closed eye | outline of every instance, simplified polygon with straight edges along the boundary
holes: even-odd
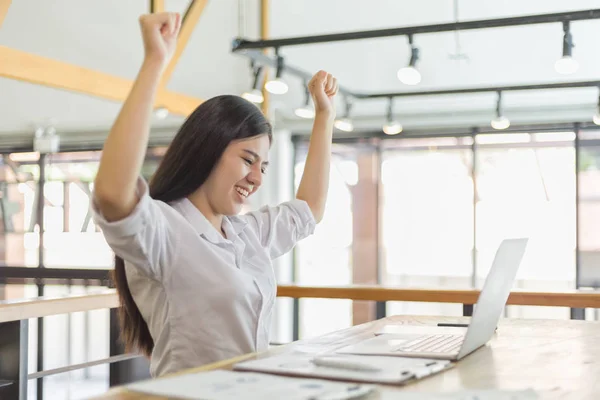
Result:
[[[245,158],[242,157],[242,158],[248,165],[252,165],[253,164],[253,160],[252,160]]]

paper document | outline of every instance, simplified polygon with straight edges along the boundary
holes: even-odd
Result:
[[[535,391],[528,389],[529,390],[514,391],[492,390],[479,390],[461,391],[445,393],[435,393],[403,391],[401,392],[383,392],[379,400],[397,399],[408,400],[535,400],[539,398]]]
[[[241,399],[256,400],[278,399],[297,400],[334,400],[357,399],[377,390],[374,386],[313,379],[303,379],[256,373],[216,370],[165,378],[145,381],[132,384],[126,386],[128,390],[171,398],[201,400],[237,400]]]
[[[357,382],[399,384],[428,376],[446,369],[452,366],[449,361],[428,359],[373,356],[326,354],[313,355],[300,353],[288,353],[265,358],[241,362],[234,365],[234,370],[239,370],[261,372],[292,376],[345,380],[349,380]]]

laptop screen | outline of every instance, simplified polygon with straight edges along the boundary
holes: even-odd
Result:
[[[461,349],[457,358],[460,359],[486,343],[492,337],[509,295],[528,242],[527,238],[504,239],[498,248],[491,267],[475,307],[473,315]]]

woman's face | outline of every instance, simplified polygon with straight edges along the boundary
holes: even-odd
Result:
[[[250,196],[258,190],[261,184],[268,165],[268,154],[270,143],[268,135],[264,134],[250,138],[231,142],[203,186],[211,207],[216,214],[227,215],[235,215],[240,213],[244,204]]]

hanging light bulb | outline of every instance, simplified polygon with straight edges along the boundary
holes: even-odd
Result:
[[[259,66],[258,68],[254,69],[254,79],[253,83],[252,90],[248,92],[243,92],[242,97],[251,102],[259,104],[264,102],[264,97],[259,87],[260,78],[263,66]]]
[[[276,48],[277,66],[275,79],[268,81],[265,85],[266,90],[273,94],[283,94],[287,93],[288,89],[287,83],[282,80],[281,76],[284,66],[284,62],[283,57],[280,56]]]
[[[307,84],[305,82],[304,86],[305,92],[305,98],[304,105],[295,109],[295,115],[301,118],[310,119],[314,118],[315,116],[315,112],[313,108],[309,106],[310,99],[310,95]]]
[[[390,121],[383,126],[383,130],[385,134],[389,135],[393,135],[401,133],[403,129],[402,125],[399,122],[395,121]]]
[[[418,60],[419,56],[419,49],[413,46],[413,39],[412,35],[408,35],[409,43],[411,47],[411,55],[409,63],[407,67],[402,68],[398,70],[397,75],[398,79],[403,83],[409,85],[415,85],[421,82],[421,76],[420,72],[416,69],[415,65]]]
[[[571,74],[577,71],[579,66],[578,62],[570,56],[563,56],[555,62],[555,69],[558,73],[568,75],[566,74]]]
[[[354,128],[353,123],[349,116],[350,114],[351,107],[352,105],[347,97],[346,98],[346,108],[345,113],[343,117],[335,120],[334,125],[337,129],[345,132],[349,132],[353,131]]]
[[[287,93],[288,89],[288,87],[286,83],[282,80],[280,78],[276,78],[276,79],[268,81],[265,86],[266,90],[273,94],[283,94]]]
[[[578,62],[572,57],[572,50],[574,46],[572,36],[570,32],[570,25],[569,21],[563,21],[563,29],[564,33],[563,38],[563,48],[562,57],[555,62],[555,69],[558,73],[563,74],[571,74],[577,71],[579,66]]]
[[[260,104],[264,102],[264,97],[261,90],[257,89],[254,89],[249,92],[244,92],[242,95],[243,98],[251,102],[255,103]]]
[[[338,119],[334,122],[334,126],[338,129],[342,131],[349,132],[353,131],[354,128],[352,120],[348,118],[344,117],[340,119]]]
[[[165,107],[159,107],[154,110],[155,117],[161,120],[165,119],[169,114],[169,110]]]
[[[242,95],[243,98],[251,102],[258,104],[262,103],[264,101],[264,97],[261,90],[260,91],[259,85],[261,74],[263,68],[262,66],[254,67],[254,61],[252,61],[251,66],[253,73],[253,81],[252,90],[244,92]]]
[[[506,117],[502,115],[502,110],[501,105],[502,95],[501,91],[498,91],[498,95],[496,111],[496,116],[491,122],[491,126],[493,129],[500,130],[507,129],[510,125],[510,120]]]
[[[402,125],[398,122],[394,120],[392,114],[393,103],[393,99],[391,96],[389,99],[388,106],[386,122],[383,126],[383,132],[388,135],[394,135],[402,132]]]
[[[504,116],[499,116],[492,120],[491,123],[492,128],[498,130],[502,130],[507,129],[510,125],[510,120]]]
[[[315,117],[315,110],[307,106],[303,106],[295,109],[295,115],[299,117],[307,119],[311,119]]]

